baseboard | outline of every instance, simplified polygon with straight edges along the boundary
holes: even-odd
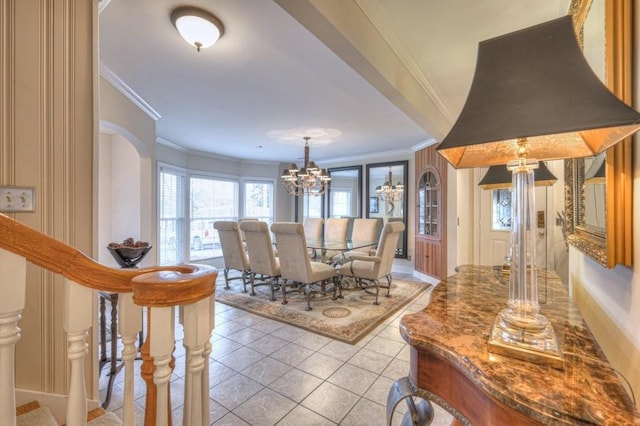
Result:
[[[573,298],[583,317],[611,364],[628,380],[636,399],[636,406],[640,408],[640,401],[637,400],[640,394],[640,350],[602,308],[598,301],[594,299],[590,292],[583,287],[573,285]]]
[[[433,277],[429,275],[413,270],[412,272],[414,277],[426,282],[435,286],[435,285],[439,284],[441,280]]]
[[[41,392],[23,389],[16,389],[15,393],[16,397],[16,405],[19,406],[32,401],[38,401],[42,407],[48,407],[59,424],[64,424],[66,421],[67,396],[58,394],[48,393]],[[87,411],[97,408],[99,405],[99,401],[91,400],[87,400]]]

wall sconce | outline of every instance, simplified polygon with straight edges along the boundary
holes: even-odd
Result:
[[[181,7],[174,10],[171,15],[171,21],[183,38],[190,44],[196,47],[198,53],[201,48],[207,48],[214,44],[224,34],[224,27],[221,21],[212,14],[204,10],[194,7],[187,6]]]

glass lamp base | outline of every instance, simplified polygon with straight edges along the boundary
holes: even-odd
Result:
[[[492,327],[488,342],[488,351],[527,361],[550,366],[559,369],[563,369],[563,357],[554,331],[552,327],[544,316],[538,315],[534,319],[525,320],[523,328],[512,321],[507,322],[504,318],[511,318],[509,310],[505,308],[497,317]],[[540,324],[545,324],[541,329]]]

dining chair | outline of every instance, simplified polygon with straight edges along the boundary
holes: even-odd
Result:
[[[378,246],[374,255],[352,251],[345,253],[346,262],[340,266],[338,272],[341,277],[352,277],[356,279],[356,284],[366,289],[366,281],[374,284],[376,288],[376,297],[374,305],[379,305],[378,299],[380,283],[380,279],[386,278],[388,284],[386,297],[390,297],[390,291],[392,280],[391,272],[393,263],[400,234],[406,228],[403,222],[388,222],[384,226],[379,239]]]
[[[303,222],[304,232],[306,240],[315,240],[319,241],[323,239],[323,232],[324,218],[314,218],[306,217]],[[315,249],[307,249],[308,255],[313,259],[317,259],[317,254]]]
[[[249,222],[259,221],[259,219],[257,218],[246,217],[244,218],[240,218],[238,219],[238,223],[241,229],[241,234],[243,242],[246,241],[244,233],[242,230],[242,223],[251,221]]]
[[[246,286],[249,281],[250,266],[249,259],[244,246],[238,223],[234,221],[216,221],[213,226],[218,232],[222,250],[224,265],[225,289],[229,289],[229,281],[236,279],[242,279],[243,287],[243,292],[247,293]],[[233,269],[242,272],[240,277],[229,278],[229,270]]]
[[[356,218],[353,222],[353,226],[350,240],[355,242],[358,241],[371,241],[373,242],[378,240],[379,233],[378,228],[379,228],[380,220],[376,218]],[[354,248],[352,251],[360,252],[371,255],[375,254],[376,243],[372,245]],[[342,253],[333,257],[333,263],[336,264],[344,262],[344,253]]]
[[[288,304],[286,285],[304,285],[307,302],[306,310],[312,310],[310,299],[313,285],[318,284],[322,285],[333,280],[333,300],[342,297],[342,293],[336,270],[332,266],[319,262],[311,261],[307,253],[307,248],[303,224],[297,223],[283,222],[271,224],[271,230],[274,234],[278,245],[282,281],[281,285],[283,297],[283,304]]]
[[[325,223],[324,232],[324,241],[347,241],[347,232],[350,219],[348,218],[328,218]],[[342,251],[331,250],[327,250],[322,256],[325,261],[334,264],[333,260],[335,256],[342,257]]]
[[[329,241],[343,241],[347,239],[347,231],[349,222],[349,218],[328,218],[325,223],[324,232],[324,240]]]
[[[240,230],[244,233],[249,257],[250,271],[251,296],[255,296],[255,286],[264,284],[270,286],[271,294],[271,300],[275,302],[275,289],[281,275],[279,259],[275,255],[267,222],[257,221],[244,221],[239,224]],[[255,283],[257,274],[259,277],[260,284]]]

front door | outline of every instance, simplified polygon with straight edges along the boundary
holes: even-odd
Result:
[[[477,251],[479,258],[478,263],[482,265],[502,265],[509,254],[511,227],[510,207],[511,199],[511,190],[484,190],[478,186],[480,205],[478,219],[480,226],[480,236]],[[536,262],[539,268],[554,268],[548,264],[548,249],[549,239],[547,235],[548,217],[547,205],[548,187],[535,187],[535,206],[536,214],[533,220],[536,238]]]

